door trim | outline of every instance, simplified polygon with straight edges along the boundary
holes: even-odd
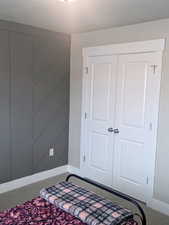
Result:
[[[87,56],[96,56],[105,55],[106,52],[106,55],[114,55],[136,53],[155,52],[160,52],[164,50],[165,44],[165,39],[155,39],[157,40],[152,40],[133,42],[123,43],[119,44],[107,45],[103,46],[91,47],[83,48],[83,58],[85,58]]]
[[[81,117],[81,121],[80,154],[80,169],[82,176],[85,176],[84,169],[85,164],[84,161],[85,152],[86,134],[87,129],[86,128],[86,98],[87,82],[87,78],[86,74],[88,73],[88,57],[100,56],[107,55],[112,55],[131,54],[138,53],[159,52],[162,56],[162,53],[165,48],[165,39],[156,39],[158,40],[153,40],[134,42],[118,44],[94,47],[83,48],[83,53],[82,51],[83,59],[83,63],[82,84],[82,96]],[[150,190],[148,196],[147,202],[149,202],[153,197],[154,186],[155,168],[156,157],[157,137],[158,124],[159,104],[160,91],[161,75],[161,70],[160,73],[160,78],[158,81],[157,89],[156,94],[156,99],[157,105],[155,113],[154,111],[155,129],[156,131],[154,135],[154,152],[152,155],[152,171],[150,179],[149,190]],[[112,176],[114,175],[112,172]]]

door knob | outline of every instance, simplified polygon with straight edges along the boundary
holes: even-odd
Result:
[[[116,134],[119,134],[119,132],[120,134],[119,129],[114,129],[114,131],[112,131]]]
[[[114,129],[110,127],[109,129],[108,127],[108,132],[114,132]]]

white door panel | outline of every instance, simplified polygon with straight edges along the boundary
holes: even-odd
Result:
[[[122,72],[124,75],[123,79],[123,83],[124,87],[121,88],[125,89],[123,91],[123,110],[122,114],[123,124],[126,125],[133,127],[133,126],[139,128],[144,127],[145,105],[146,92],[147,76],[147,64],[143,62],[132,62],[132,61],[125,64],[125,63],[121,66],[123,66],[123,70]],[[122,63],[121,61],[120,64]]]
[[[150,156],[153,150],[149,144],[153,137],[153,133],[149,126],[152,121],[153,123],[153,110],[152,106],[153,98],[151,90],[155,75],[153,74],[152,65],[158,65],[159,61],[155,59],[158,58],[158,54],[154,53],[147,53],[145,54],[132,54],[119,56],[118,84],[117,87],[118,92],[117,97],[117,104],[116,125],[119,129],[120,133],[116,135],[115,144],[115,172],[114,177],[115,185],[117,189],[143,201],[146,201],[148,194],[148,181],[150,174],[149,167],[151,167]]]
[[[120,145],[120,153],[119,151],[120,157],[120,176],[125,179],[135,183],[136,184],[140,184],[145,182],[146,178],[146,168],[143,162],[144,162],[144,157],[143,159],[144,153],[144,147],[143,143],[136,142],[127,140],[121,140]],[[128,163],[126,163],[126,161],[131,161]],[[139,169],[142,168],[142,170]]]
[[[109,106],[110,100],[110,92],[111,72],[111,64],[109,63],[101,63],[103,64],[98,63],[96,64],[92,64],[92,73],[91,71],[92,77],[92,81],[91,100],[91,115],[93,120],[96,121],[107,121],[109,120],[110,104]]]
[[[86,121],[87,125],[86,131],[87,135],[86,144],[86,152],[85,173],[88,177],[93,179],[99,182],[103,182],[107,185],[112,185],[112,171],[113,141],[112,137],[113,133],[108,132],[108,128],[113,127],[114,125],[114,117],[115,95],[115,70],[117,67],[117,57],[111,56],[104,56],[102,57],[92,57],[88,59],[89,68],[89,72],[87,81],[88,85],[87,94],[87,106],[88,104],[87,112],[88,116]]]
[[[109,148],[108,143],[109,145],[109,139],[107,135],[95,132],[92,132],[92,133],[88,135],[90,135],[89,146],[90,151],[89,160],[91,164],[92,167],[105,172],[109,170],[109,156],[108,158],[109,151],[108,153]],[[104,153],[105,157],[103,157],[103,151],[104,149]]]

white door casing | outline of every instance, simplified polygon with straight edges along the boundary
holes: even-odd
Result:
[[[83,50],[84,69],[83,82],[82,117],[81,140],[81,171],[82,175],[103,183],[141,200],[146,201],[152,197],[153,193],[157,131],[158,121],[159,99],[160,88],[161,70],[162,53],[165,43],[164,39],[156,40],[113,45],[87,48]],[[107,84],[108,90],[103,95],[99,92],[95,91],[95,97],[91,95],[93,88],[99,90],[101,87],[104,91]],[[108,127],[118,128],[121,133],[117,134],[107,132]],[[96,81],[96,74],[103,74],[103,70],[105,74],[103,82],[99,78]],[[106,76],[109,81],[112,80],[112,85],[106,83]],[[108,92],[110,93],[108,101],[104,101]],[[140,152],[145,152],[144,157]],[[124,68],[127,68],[127,74],[124,69]],[[93,71],[95,66],[95,76]],[[110,74],[110,69],[112,72],[112,77]],[[92,135],[88,135],[89,130]],[[126,98],[123,97],[126,92]],[[108,150],[102,152],[102,149]],[[129,159],[125,160],[124,156]],[[106,143],[108,147],[105,149]],[[110,100],[110,105],[107,104]],[[102,157],[104,152],[104,158]]]

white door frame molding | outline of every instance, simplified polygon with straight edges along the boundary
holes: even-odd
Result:
[[[158,39],[156,40],[152,40],[136,42],[125,43],[109,45],[94,47],[84,48],[83,51],[83,68],[82,89],[82,106],[81,113],[81,136],[80,157],[80,170],[82,175],[85,176],[84,171],[84,164],[86,136],[86,102],[87,77],[85,73],[88,73],[88,57],[111,55],[132,54],[136,53],[140,53],[157,52],[162,55],[162,53],[165,47],[165,39]],[[154,138],[154,152],[152,156],[153,160],[151,179],[149,196],[147,202],[149,202],[153,197],[154,184],[155,170],[156,149],[157,133],[155,131]],[[156,112],[154,112],[154,118],[156,119],[155,126],[155,130],[157,131],[158,127],[159,102],[160,92],[160,88],[161,76],[158,82],[158,86],[156,92]]]
[[[137,53],[156,52],[161,52],[164,50],[165,46],[165,39],[157,39],[153,40],[143,41],[134,42],[130,42],[126,43],[116,44],[101,46],[91,47],[83,48],[83,52],[84,66],[85,64],[85,58],[91,56],[92,58],[92,56],[109,55],[129,54]]]

